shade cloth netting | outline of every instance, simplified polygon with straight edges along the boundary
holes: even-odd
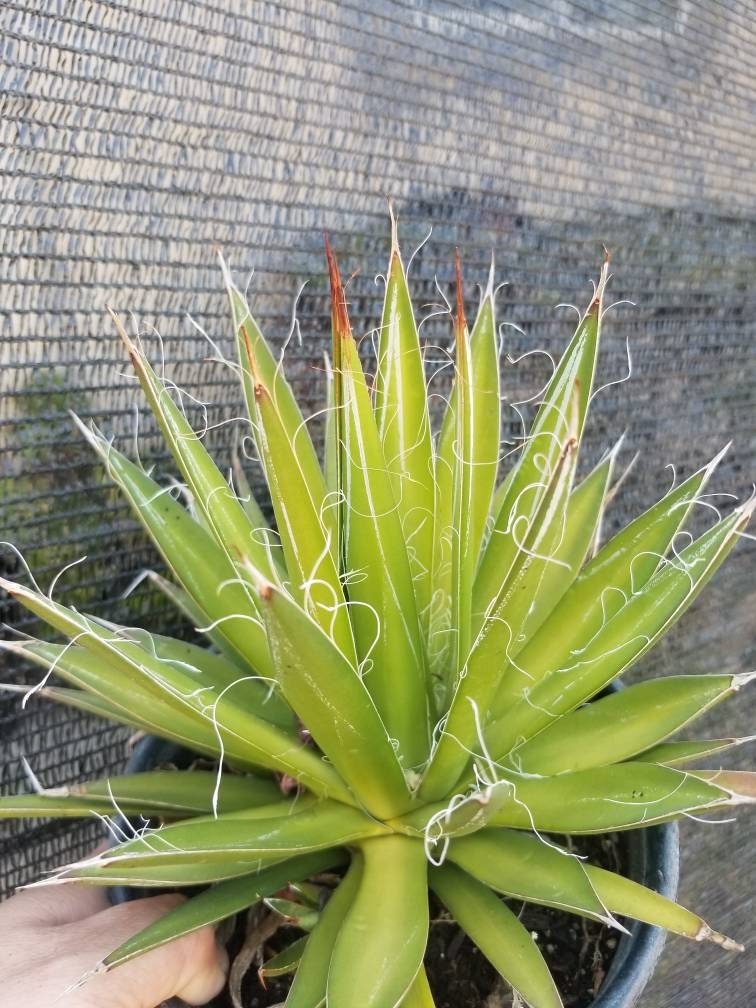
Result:
[[[233,374],[203,360],[212,353],[187,311],[230,353],[215,247],[222,247],[241,278],[255,268],[250,288],[258,318],[279,343],[288,334],[295,293],[311,277],[297,304],[303,343],[291,342],[286,363],[307,406],[315,408],[322,390],[317,364],[328,337],[321,232],[328,226],[346,272],[361,268],[348,289],[356,330],[364,333],[377,323],[388,238],[385,193],[394,197],[408,251],[433,229],[410,273],[419,303],[439,302],[433,279],[448,290],[455,244],[462,246],[468,282],[484,279],[492,248],[496,253],[502,317],[522,328],[505,330],[509,354],[558,349],[569,335],[572,313],[557,302],[585,303],[606,243],[614,255],[613,300],[632,299],[607,317],[603,380],[622,378],[631,347],[633,382],[609,386],[595,400],[584,460],[590,463],[627,426],[626,458],[642,453],[609,522],[614,527],[658,497],[672,479],[701,465],[731,436],[736,440],[713,489],[747,494],[753,468],[756,223],[756,34],[753,3],[603,2],[304,2],[70,2],[65,4],[5,3],[1,10],[0,106],[3,247],[0,355],[0,530],[22,550],[43,586],[68,562],[88,556],[61,580],[57,596],[110,618],[183,633],[187,628],[143,586],[121,598],[136,572],[159,563],[128,512],[108,489],[66,413],[72,408],[129,444],[137,398],[103,308],[107,302],[160,330],[173,379],[208,403],[209,425],[238,416],[241,402]],[[23,713],[14,697],[0,700],[2,790],[23,787],[22,754],[46,786],[122,767],[128,733],[31,701]],[[693,672],[751,669],[754,602],[751,549],[745,544],[669,639],[644,665]],[[684,863],[683,895],[730,933],[748,936],[754,913],[741,884],[749,865],[742,826],[695,827]],[[647,1004],[715,1004],[726,975],[729,1003],[746,1004],[756,982],[747,960],[733,965],[714,950],[695,950],[695,970],[685,965],[692,950],[678,942],[669,950]],[[94,828],[46,823],[0,827],[0,890],[5,891],[88,849]],[[548,373],[547,357],[535,355],[503,370],[508,401],[531,396]],[[706,725],[712,735],[752,732],[753,701],[744,695]],[[140,414],[141,458],[170,472],[149,418]],[[235,424],[210,429],[206,440],[227,463]],[[424,327],[429,340],[448,340],[448,320],[438,316]],[[22,630],[36,629],[4,599],[1,618]],[[30,682],[29,673],[4,659],[3,678]],[[8,549],[0,553],[2,571],[17,576],[19,563]],[[517,430],[511,409],[504,434]]]

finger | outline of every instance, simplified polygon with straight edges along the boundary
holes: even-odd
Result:
[[[68,924],[90,917],[107,908],[108,902],[106,892],[103,888],[76,883],[72,884],[45,886],[32,886],[19,891],[7,901],[4,905],[14,913],[14,920],[22,925],[52,927]]]
[[[100,1008],[150,1008],[175,995],[192,1005],[203,1005],[223,988],[228,963],[225,952],[218,947],[212,928],[205,928],[152,951],[108,973],[94,976],[78,992],[79,1000],[71,1001],[71,1006],[96,1005]],[[182,897],[173,895],[146,898],[104,910],[87,920],[67,928],[66,946],[58,951],[66,960],[71,983],[90,970],[110,952],[129,937],[153,922],[182,901]],[[66,999],[61,1002],[68,1008]]]

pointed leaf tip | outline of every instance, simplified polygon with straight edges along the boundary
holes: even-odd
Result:
[[[456,322],[457,334],[461,337],[467,327],[467,325],[464,308],[463,287],[461,268],[461,260],[459,246],[455,251],[456,302],[456,310],[457,308]]]
[[[699,931],[695,937],[695,941],[710,941],[718,945],[727,951],[741,953],[745,951],[745,946],[723,934],[714,930],[707,924],[703,924]]]
[[[393,201],[391,195],[387,195],[388,208],[391,225],[391,253],[392,257],[399,254],[397,218],[394,212]]]
[[[4,578],[5,577],[0,576],[0,587],[13,597],[17,594],[20,588],[19,585]],[[3,642],[4,647],[7,642]]]
[[[586,317],[593,315],[597,315],[600,317],[604,293],[610,277],[609,271],[610,257],[610,252],[604,247],[605,257],[601,267],[599,279],[597,284],[591,301],[585,314]]]
[[[330,243],[327,231],[324,236],[327,261],[328,265],[332,305],[332,319],[335,332],[345,339],[351,335],[351,329],[347,311],[344,290],[336,256]]]
[[[120,317],[110,304],[105,306],[127,351],[132,361],[135,361],[137,355],[137,349],[127,331]]]
[[[484,301],[488,298],[493,298],[494,292],[495,266],[495,254],[492,248],[491,255],[491,259],[488,276],[487,283],[483,293],[482,301]]]

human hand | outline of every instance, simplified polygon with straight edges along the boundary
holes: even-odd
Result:
[[[73,986],[120,943],[161,916],[183,900],[176,894],[152,897],[110,907],[103,889],[79,885],[63,885],[25,889],[0,905],[0,1001],[5,1008],[153,1008],[174,995],[193,1005],[203,1005],[220,991],[223,986],[228,963],[226,953],[216,944],[212,928],[205,928],[152,951],[108,973],[95,975],[79,988]]]

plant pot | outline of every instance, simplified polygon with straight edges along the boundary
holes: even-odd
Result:
[[[663,929],[633,921],[629,926],[629,934],[621,936],[607,974],[591,1008],[631,1008],[636,1005],[651,977],[664,945],[666,933]],[[627,873],[629,877],[671,899],[676,897],[679,874],[679,831],[675,822],[624,832]],[[133,773],[142,772],[168,762],[181,766],[187,762],[187,753],[173,743],[147,736],[136,745],[127,765],[126,772]],[[109,889],[111,902],[118,903],[149,894],[145,891],[120,886]]]

